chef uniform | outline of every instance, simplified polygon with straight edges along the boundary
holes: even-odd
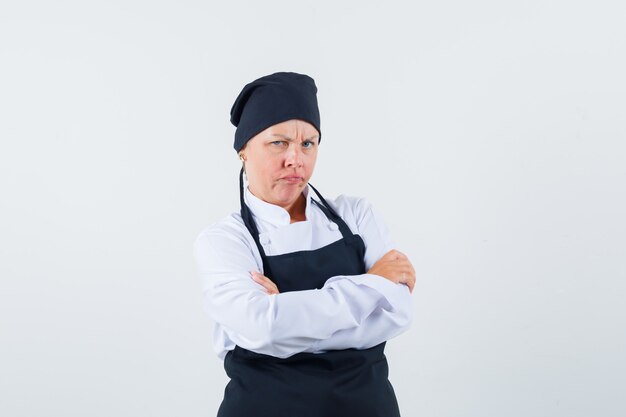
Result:
[[[386,341],[406,330],[411,322],[411,305],[408,287],[365,272],[391,247],[386,229],[365,200],[341,196],[331,204],[310,184],[303,192],[306,198],[305,222],[290,223],[289,213],[281,207],[260,200],[246,189],[240,173],[240,214],[234,214],[204,230],[198,237],[194,249],[200,272],[204,280],[205,310],[215,322],[214,339],[216,350],[230,379],[217,417],[325,417],[330,416],[399,417],[398,405],[390,382],[384,350]],[[301,88],[304,75],[291,73],[277,73],[263,78],[273,87],[294,82]],[[277,285],[281,294],[269,295],[247,273],[252,270],[260,270]],[[304,121],[312,119],[319,131],[319,120],[305,113]],[[317,194],[317,200],[312,198],[309,187]],[[302,89],[294,94],[302,97]]]

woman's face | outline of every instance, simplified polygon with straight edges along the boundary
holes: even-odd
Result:
[[[244,155],[245,163],[245,169],[250,191],[259,198],[269,203],[277,205],[287,209],[293,205],[308,182],[313,172],[317,156],[319,139],[319,133],[313,125],[303,120],[293,119],[269,127],[249,140],[240,153]]]

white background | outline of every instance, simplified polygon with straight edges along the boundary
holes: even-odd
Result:
[[[415,322],[410,331],[387,343],[390,373],[404,417],[626,416],[626,266],[626,42],[625,7],[622,1],[375,1],[327,2],[261,1],[108,1],[6,1],[0,7],[0,415],[10,417],[71,416],[215,416],[227,378],[211,347],[211,323],[201,310],[201,292],[192,257],[192,241],[203,227],[238,209],[238,161],[232,146],[234,127],[229,124],[230,106],[245,83],[275,71],[292,71],[310,74],[318,84],[323,136],[313,184],[331,198],[341,193],[369,198],[416,267]]]

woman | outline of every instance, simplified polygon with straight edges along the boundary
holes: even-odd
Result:
[[[214,345],[230,379],[217,417],[258,417],[399,416],[397,401],[388,377],[388,369],[384,351],[386,341],[405,331],[411,322],[411,293],[415,282],[415,272],[407,257],[393,248],[386,228],[366,200],[344,196],[328,201],[308,182],[314,169],[321,137],[320,120],[314,80],[303,74],[280,72],[259,78],[243,87],[231,110],[231,121],[236,127],[234,147],[243,164],[240,176],[240,211],[203,230],[195,242],[194,253],[203,283],[205,310],[214,322]],[[248,181],[244,189],[244,171]]]

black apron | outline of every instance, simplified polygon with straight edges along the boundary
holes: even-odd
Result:
[[[225,389],[224,398],[218,412],[218,417],[400,417],[394,390],[388,379],[388,366],[384,352],[385,342],[368,349],[354,349],[334,350],[323,353],[299,353],[284,359],[257,353],[237,346],[225,355],[224,368],[230,380]],[[266,256],[258,236],[258,230],[243,196],[243,180],[240,174],[240,189],[241,213],[245,224],[255,240],[263,261],[264,274],[278,286],[280,292],[307,290],[322,287],[328,278],[339,275],[359,275],[365,273],[364,255],[365,247],[361,237],[352,233],[347,225],[328,204],[315,188],[311,186],[320,199],[321,203],[311,199],[341,231],[343,238],[319,249],[301,251],[273,256]]]

